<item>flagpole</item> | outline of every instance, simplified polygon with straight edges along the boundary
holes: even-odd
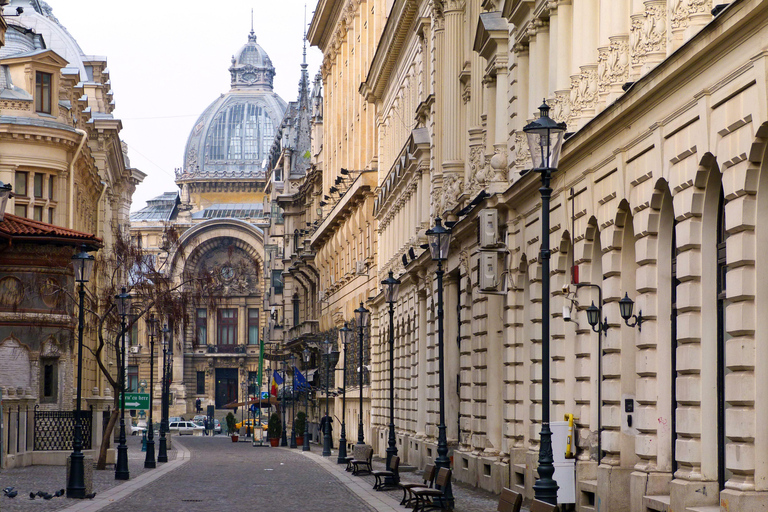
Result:
[[[260,340],[259,354],[258,377],[258,408],[259,412],[258,417],[258,424],[254,426],[254,436],[253,441],[255,446],[255,434],[257,425],[260,433],[259,440],[259,446],[263,446],[263,432],[261,427],[262,409],[262,398],[261,394],[263,373],[264,340],[262,336]]]

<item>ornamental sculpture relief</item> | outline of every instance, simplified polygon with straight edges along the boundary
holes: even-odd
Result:
[[[597,66],[581,66],[581,74],[571,76],[571,85],[569,102],[572,115],[576,117],[580,115],[585,111],[594,109],[596,105],[598,88],[597,71]]]
[[[599,48],[597,76],[598,80],[598,92],[606,92],[611,84],[622,84],[629,81],[629,44],[627,39],[622,36],[610,38],[611,43],[609,47]]]
[[[470,146],[469,153],[469,168],[470,172],[469,185],[469,189],[470,195],[474,196],[486,187],[492,177],[491,169],[486,165],[485,148],[485,144],[479,144]]]
[[[645,14],[632,15],[632,23],[630,33],[630,39],[631,61],[633,65],[640,65],[645,63],[649,54],[666,51],[666,0],[651,0],[645,2]]]
[[[687,27],[692,16],[705,13],[711,8],[711,0],[670,0],[670,27],[674,29]]]

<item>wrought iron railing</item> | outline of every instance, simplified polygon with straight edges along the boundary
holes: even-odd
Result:
[[[68,451],[73,449],[73,443],[75,424],[75,411],[42,411],[36,408],[34,415],[34,438],[33,445],[35,451]],[[85,410],[80,413],[82,427],[83,449],[88,451],[92,446],[92,436],[93,414],[91,410]]]

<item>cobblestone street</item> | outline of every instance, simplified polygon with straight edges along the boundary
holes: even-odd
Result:
[[[45,511],[60,510],[87,512],[99,510],[116,512],[151,511],[163,510],[191,512],[217,510],[245,511],[250,510],[331,512],[406,511],[399,503],[402,491],[377,492],[372,490],[373,476],[353,476],[336,463],[336,452],[329,458],[320,457],[321,448],[314,444],[310,453],[282,448],[252,447],[250,442],[233,443],[226,436],[204,437],[174,438],[174,449],[169,452],[170,463],[159,464],[156,470],[143,470],[144,453],[140,452],[140,438],[129,438],[129,459],[131,478],[128,482],[114,481],[114,470],[94,471],[94,490],[98,493],[94,500],[77,501],[63,498],[29,500],[29,493],[40,490],[51,493],[66,486],[64,466],[39,466],[8,470],[0,472],[0,487],[15,486],[20,493],[15,499],[0,496],[0,511]],[[454,483],[457,512],[483,512],[496,510],[497,497],[489,493]],[[420,481],[420,473],[402,473],[403,481]],[[374,469],[383,469],[382,461],[374,461]]]

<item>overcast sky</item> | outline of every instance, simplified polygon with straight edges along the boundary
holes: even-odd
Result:
[[[230,89],[230,58],[246,41],[251,28],[251,9],[254,9],[254,28],[259,44],[269,55],[276,69],[275,90],[287,103],[297,98],[303,42],[305,1],[301,0],[169,0],[153,2],[134,2],[123,0],[48,0],[54,14],[78,42],[85,54],[106,56],[116,105],[114,115],[123,121],[122,140],[128,144],[131,165],[146,173],[147,177],[134,194],[132,211],[142,208],[146,201],[166,191],[176,190],[173,168],[181,167],[186,140],[196,120],[208,105]],[[308,48],[309,80],[313,80],[323,57],[317,48]],[[317,0],[307,0],[306,19],[309,24]]]

